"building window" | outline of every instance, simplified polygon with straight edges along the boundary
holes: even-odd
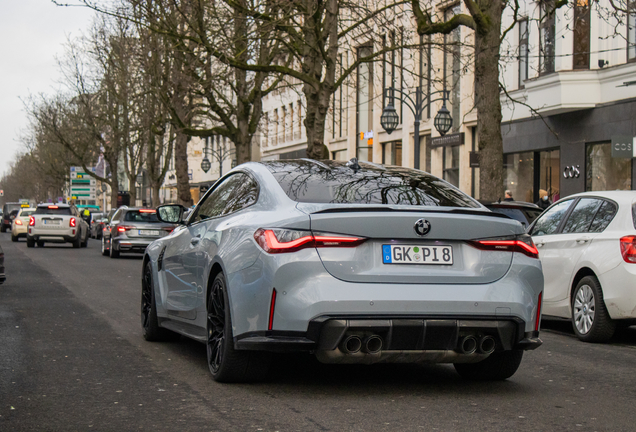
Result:
[[[574,17],[573,40],[573,69],[589,69],[590,34],[590,13],[589,0],[575,0],[574,5]]]
[[[636,0],[632,0],[628,2],[627,27],[627,56],[628,60],[632,60],[636,59]]]
[[[356,103],[357,119],[357,156],[360,161],[373,161],[373,138],[366,133],[372,131],[372,119],[373,111],[372,107],[373,91],[373,82],[372,67],[373,63],[363,63],[358,66],[357,83],[357,99]],[[358,49],[358,59],[372,55],[372,46],[365,46]]]
[[[519,201],[534,202],[534,152],[525,152],[523,153],[508,154],[504,155],[504,190],[510,190],[514,200]]]
[[[461,26],[459,26],[450,33],[444,36],[444,82],[450,92],[451,115],[454,120],[451,132],[455,133],[459,132],[461,122],[458,120],[461,118],[460,107],[461,94],[460,81],[462,69],[461,64]],[[445,10],[444,17],[447,22],[454,16],[461,12],[461,5],[457,5]]]
[[[529,47],[528,49],[529,31],[528,21],[527,18],[519,21],[519,88],[522,88],[524,86],[524,82],[528,79],[528,67]]]
[[[382,164],[394,165],[398,166],[402,166],[402,141],[390,141],[382,144],[383,149],[382,160]]]
[[[611,143],[600,143],[598,144],[588,144],[586,150],[586,191],[619,190],[632,190],[631,176],[632,172],[632,159],[613,158],[611,154]]]
[[[456,187],[459,187],[459,154],[460,146],[447,146],[443,148],[443,176],[446,181],[450,183]]]
[[[555,9],[554,0],[545,0],[541,2],[540,40],[540,72],[543,74],[554,72],[555,68]]]

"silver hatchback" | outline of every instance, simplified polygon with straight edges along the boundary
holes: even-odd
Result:
[[[243,381],[263,378],[272,352],[307,351],[326,363],[428,362],[453,364],[462,377],[478,379],[505,379],[517,372],[524,350],[538,348],[543,276],[537,250],[519,222],[489,210],[447,182],[418,170],[359,162],[300,160],[242,164],[223,177],[206,193],[186,221],[183,217],[184,208],[176,205],[159,206],[158,219],[180,224],[171,234],[152,243],[145,252],[140,315],[145,339],[158,341],[179,333],[206,343],[210,371],[217,381]]]

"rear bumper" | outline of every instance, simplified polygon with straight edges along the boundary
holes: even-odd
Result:
[[[111,238],[112,247],[114,246],[116,251],[117,249],[119,252],[136,253],[144,253],[148,245],[153,242],[156,238],[150,239],[144,238],[140,239],[128,238],[117,238],[113,239]]]
[[[69,242],[71,243],[78,240],[80,236],[81,231],[78,229],[75,235],[64,233],[49,233],[51,232],[43,233],[27,234],[27,239],[36,241],[55,242],[60,243],[65,242]]]
[[[273,331],[245,334],[235,338],[235,349],[282,352],[303,351],[329,352],[337,351],[336,355],[342,353],[341,347],[344,340],[351,336],[356,336],[363,340],[371,336],[379,336],[382,341],[382,351],[393,353],[400,352],[404,358],[411,353],[452,351],[462,354],[461,343],[466,337],[473,337],[478,341],[487,336],[494,338],[496,351],[517,350],[532,350],[538,348],[542,343],[538,332],[524,332],[525,323],[514,317],[502,317],[498,319],[470,317],[423,317],[419,316],[403,317],[360,316],[352,317],[341,317],[323,316],[311,321],[307,332],[295,332]],[[363,352],[350,354],[359,357],[363,357]]]

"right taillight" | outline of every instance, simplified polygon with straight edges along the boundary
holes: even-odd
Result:
[[[76,227],[76,220],[73,216],[69,221],[69,227]]]
[[[469,244],[481,250],[519,252],[524,254],[532,258],[539,258],[538,251],[532,240],[531,236],[527,234],[520,235],[469,241]]]
[[[305,248],[318,247],[354,247],[359,245],[366,241],[366,238],[338,234],[322,233],[312,233],[311,231],[282,229],[258,229],[254,235],[255,240],[264,251],[270,253],[285,253],[294,252]]]
[[[35,220],[33,216],[30,216],[29,222],[29,226],[34,226],[35,224]]]
[[[620,239],[620,244],[621,254],[624,261],[628,263],[636,263],[636,236],[625,236]]]

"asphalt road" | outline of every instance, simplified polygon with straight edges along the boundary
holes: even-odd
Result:
[[[525,354],[520,370],[506,382],[480,383],[462,381],[450,365],[402,365],[346,366],[321,365],[308,355],[278,357],[269,381],[260,384],[230,385],[214,383],[208,372],[204,345],[183,338],[175,343],[146,343],[141,336],[139,316],[141,257],[132,255],[117,260],[101,256],[98,241],[90,240],[88,249],[74,249],[69,245],[27,249],[25,242],[12,243],[8,234],[0,234],[0,241],[6,257],[7,282],[0,286],[0,431],[96,430],[107,431],[149,430],[228,431],[524,431],[634,431],[636,415],[633,405],[636,398],[636,326],[619,332],[611,344],[589,345],[575,340],[568,323],[547,323],[542,331],[543,347]]]

